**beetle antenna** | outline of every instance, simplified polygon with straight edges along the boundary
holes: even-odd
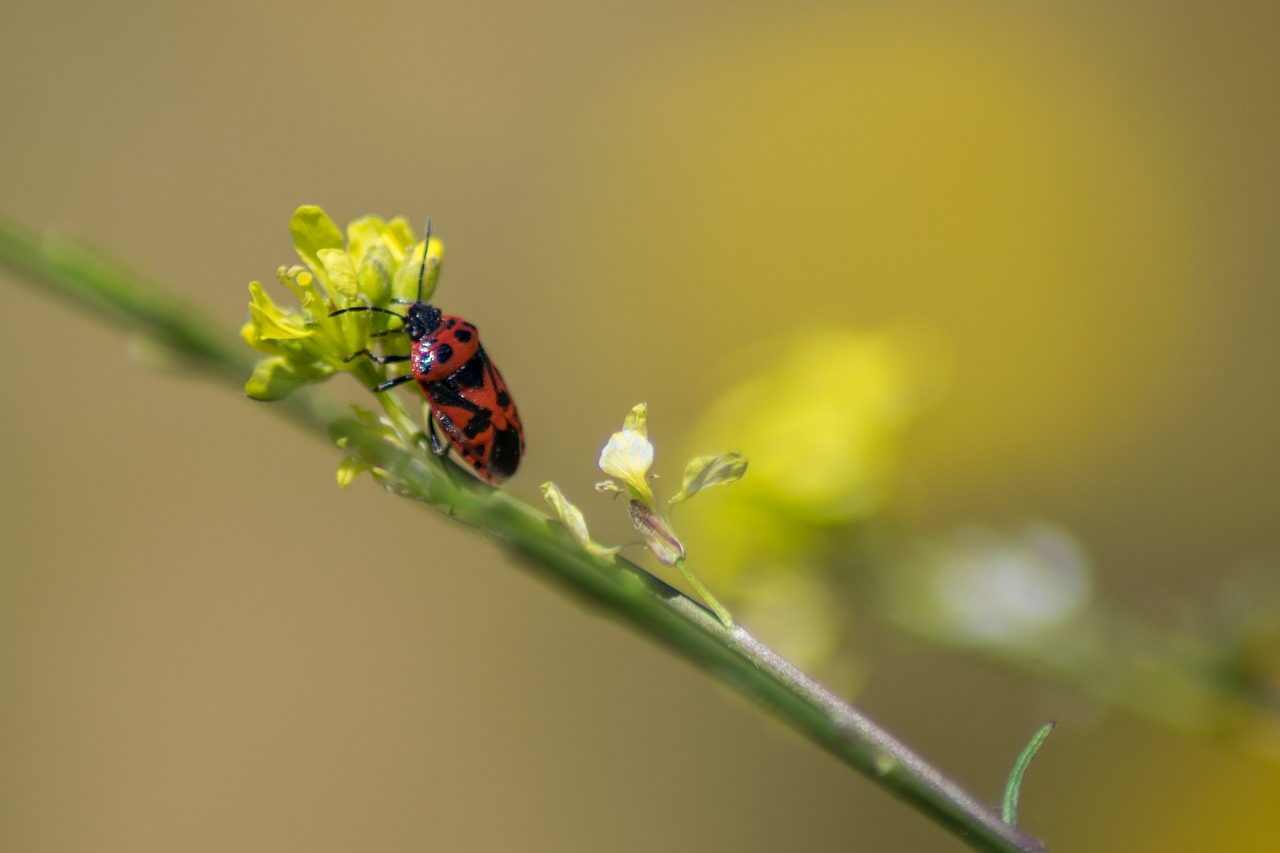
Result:
[[[429,248],[430,239],[432,227],[432,221],[429,216],[426,222],[424,241],[424,252],[419,274],[417,299],[421,302],[421,297],[426,264]]]

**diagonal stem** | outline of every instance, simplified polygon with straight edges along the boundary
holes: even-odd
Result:
[[[398,493],[413,498],[502,543],[526,568],[646,635],[763,706],[800,733],[906,801],[978,851],[1044,851],[1044,845],[1009,824],[887,732],[742,629],[719,621],[694,601],[620,557],[596,557],[583,550],[564,528],[542,513],[470,477],[444,477],[439,465],[417,448],[398,446],[372,427],[343,416],[343,408],[311,393],[299,392],[269,407],[317,435],[341,440],[345,449],[393,480]],[[81,307],[161,344],[187,366],[238,392],[252,369],[252,357],[235,338],[209,332],[215,324],[105,256],[70,240],[50,240],[0,219],[0,265]]]

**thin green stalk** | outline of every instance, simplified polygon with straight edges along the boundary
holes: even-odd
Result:
[[[928,815],[974,849],[1004,853],[1044,850],[1043,844],[1002,820],[1000,813],[978,801],[893,737],[738,626],[728,627],[692,600],[621,557],[595,557],[583,549],[562,526],[539,511],[462,473],[444,477],[439,462],[419,447],[389,441],[383,431],[343,414],[344,410],[306,389],[262,409],[287,415],[313,433],[329,437],[392,483],[398,493],[416,499],[499,541],[531,571],[642,632],[765,707],[796,730]],[[58,294],[166,347],[178,359],[239,393],[252,367],[252,358],[234,337],[210,334],[214,324],[101,255],[69,241],[47,242],[29,231],[0,220],[0,264]],[[403,410],[389,413],[401,422]]]
[[[1057,724],[1051,720],[1035,733],[1017,760],[1007,782],[1002,807],[1002,818],[1007,824],[1016,826],[1021,788],[1026,772],[1034,758]]]
[[[675,561],[675,566],[684,576],[700,597],[716,615],[725,627],[732,628],[735,623],[730,613],[714,596],[709,590],[688,567],[686,561],[682,558]]]

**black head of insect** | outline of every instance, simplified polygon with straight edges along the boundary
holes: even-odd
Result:
[[[431,304],[415,300],[408,308],[403,318],[404,322],[403,330],[407,332],[411,340],[416,342],[424,339],[431,335],[440,327],[442,320],[442,312]]]

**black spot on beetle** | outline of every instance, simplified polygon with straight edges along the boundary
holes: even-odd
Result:
[[[462,343],[468,343],[472,338],[472,334],[470,330],[466,329],[460,329],[455,332],[455,338]]]
[[[450,380],[460,387],[473,388],[480,388],[484,386],[485,378],[485,366],[486,358],[482,349],[481,349],[451,376]]]
[[[474,438],[492,426],[490,409],[480,409],[469,420],[463,431],[464,436],[469,439]]]
[[[499,406],[504,409],[510,404],[511,400],[510,396],[506,390],[500,390],[496,396],[496,401]]]
[[[519,464],[521,456],[521,441],[519,432],[512,427],[494,432],[493,445],[488,461],[490,470],[496,475],[503,478],[510,477],[516,470]]]
[[[448,343],[438,343],[435,349],[436,358],[439,363],[447,363],[453,358],[453,349]]]

